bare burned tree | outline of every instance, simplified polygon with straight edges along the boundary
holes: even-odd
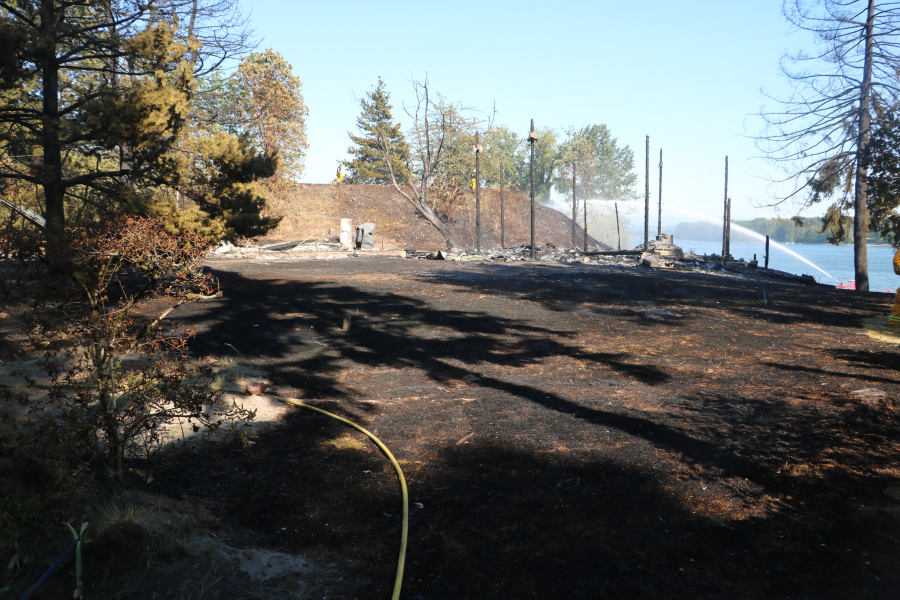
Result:
[[[187,59],[193,68],[195,76],[202,77],[221,67],[226,62],[237,59],[253,50],[258,44],[248,17],[242,13],[238,0],[163,0],[157,4],[157,11],[164,16],[164,20],[178,23],[177,37],[184,42],[192,40],[196,43]]]
[[[779,109],[760,111],[767,126],[757,139],[758,147],[771,159],[783,167],[788,176],[780,182],[794,181],[794,190],[774,203],[780,203],[793,198],[802,198],[800,210],[825,199],[831,200],[825,219],[825,228],[834,244],[846,239],[851,231],[849,212],[853,211],[854,258],[857,290],[864,293],[869,290],[866,245],[868,226],[867,203],[867,168],[862,158],[869,142],[874,96],[893,106],[898,98],[897,74],[900,70],[900,29],[900,5],[872,0],[787,0],[783,10],[785,16],[796,28],[813,33],[818,43],[816,51],[785,55],[780,68],[794,88],[789,98],[771,98],[779,103]]]
[[[413,81],[417,102],[414,110],[407,109],[407,113],[413,120],[414,134],[417,142],[415,155],[411,160],[417,160],[419,173],[414,173],[409,160],[405,166],[407,172],[408,192],[399,185],[392,164],[393,148],[385,131],[379,132],[382,153],[390,170],[393,188],[401,195],[427,220],[439,231],[446,241],[448,249],[460,248],[457,240],[447,224],[442,221],[437,212],[435,201],[428,201],[428,184],[439,165],[445,150],[445,144],[452,124],[449,116],[451,112],[439,96],[437,101],[430,99],[427,79],[423,82]]]

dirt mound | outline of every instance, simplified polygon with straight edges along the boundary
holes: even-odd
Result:
[[[338,236],[340,218],[352,218],[354,227],[365,222],[376,222],[376,243],[387,248],[412,248],[422,250],[444,249],[446,245],[442,237],[392,186],[358,185],[296,184],[269,201],[271,211],[284,218],[278,228],[269,234],[268,239],[281,240],[309,239]],[[505,246],[511,246],[530,242],[530,199],[520,194],[504,190],[505,218]],[[572,221],[556,210],[537,205],[536,210],[536,242],[553,244],[558,247],[572,247]],[[500,193],[496,190],[485,190],[482,194],[482,248],[500,245]],[[475,247],[475,192],[467,191],[463,204],[458,207],[450,226],[459,243],[464,247]],[[592,250],[609,249],[607,245],[588,237]],[[582,228],[576,225],[575,237],[580,247],[583,236]]]

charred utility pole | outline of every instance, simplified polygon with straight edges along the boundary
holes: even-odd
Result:
[[[573,249],[577,249],[576,236],[577,211],[576,180],[576,164],[573,160],[572,167],[572,187],[573,199],[571,233],[571,238]]]
[[[530,235],[530,258],[533,259],[535,255],[535,194],[534,171],[534,145],[537,140],[534,130],[534,122],[531,118],[531,127],[528,139],[530,146],[530,190],[531,212]]]
[[[764,265],[767,270],[769,266],[769,260],[770,240],[770,236],[766,234],[765,247],[765,263]]]
[[[476,130],[475,141],[475,182],[476,210],[476,250],[481,251],[481,223],[480,200],[480,154],[482,149],[481,147],[479,134]]]
[[[724,204],[723,227],[722,256],[723,263],[728,258],[729,244],[728,236],[729,238],[730,221],[728,191],[728,155],[725,158],[725,195]]]
[[[500,174],[500,244],[501,248],[505,248],[505,211],[503,187],[503,180],[504,170],[502,158],[501,157]]]
[[[617,232],[618,242],[617,249],[621,252],[621,236],[617,203],[614,203],[616,216]]]
[[[649,198],[650,194],[649,189],[649,153],[650,145],[649,136],[646,136],[645,171],[645,205],[644,240],[643,249],[645,252],[649,250]]]
[[[658,237],[662,234],[661,226],[662,204],[662,187],[663,165],[663,152],[661,148],[660,151],[659,176],[658,210]]]

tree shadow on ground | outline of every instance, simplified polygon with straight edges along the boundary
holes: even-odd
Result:
[[[764,361],[759,364],[783,371],[799,372],[814,375],[825,375],[835,377],[847,378],[876,383],[882,383],[895,384],[896,380],[884,377],[878,377],[870,375],[850,373],[846,373],[813,367],[773,362],[766,362]]]
[[[343,401],[330,408],[364,425],[375,419],[407,464],[413,499],[424,507],[413,511],[407,594],[414,598],[537,596],[558,598],[801,597],[842,598],[888,597],[900,580],[890,561],[897,548],[896,525],[881,512],[863,513],[855,503],[878,506],[884,489],[896,483],[896,423],[884,413],[831,398],[834,409],[825,412],[809,398],[810,405],[786,403],[782,397],[689,392],[663,393],[653,411],[614,406],[603,393],[576,401],[540,382],[478,372],[480,367],[523,367],[564,354],[605,366],[611,380],[627,379],[656,387],[672,381],[670,373],[626,353],[589,352],[578,345],[575,333],[476,310],[442,310],[414,297],[341,285],[259,281],[223,274],[227,300],[207,308],[195,306],[183,321],[204,329],[193,351],[215,355],[234,342],[284,383]],[[250,452],[233,447],[230,454],[205,449],[194,471],[169,474],[165,492],[203,497],[217,506],[223,519],[251,532],[258,542],[301,553],[316,549],[348,554],[362,598],[387,593],[399,526],[390,472],[367,445],[356,454],[339,452],[330,442],[343,434],[336,424],[293,414],[284,428],[260,436]],[[467,379],[481,398],[462,409],[476,437],[460,446],[453,444],[466,432],[446,433],[435,408],[386,411],[381,405],[365,402],[343,376],[350,368],[384,366],[421,373],[427,381],[445,384]],[[536,441],[544,434],[569,449],[551,450]],[[340,332],[341,318],[353,313],[353,333]],[[411,439],[425,448],[404,456]],[[705,481],[708,495],[696,488]]]
[[[562,355],[593,361],[624,375],[652,385],[667,381],[668,375],[659,367],[639,363],[628,353],[587,352],[564,341],[577,342],[572,333],[537,326],[524,319],[497,317],[481,311],[440,310],[418,299],[391,293],[375,293],[344,285],[336,286],[295,282],[259,282],[231,274],[222,274],[222,286],[229,291],[224,300],[204,305],[190,305],[178,316],[184,325],[198,326],[202,334],[190,344],[193,352],[203,355],[229,353],[232,346],[248,357],[268,360],[267,368],[286,385],[337,398],[354,394],[339,383],[339,374],[351,364],[419,369],[437,383],[473,375],[466,366],[484,365],[515,367],[538,364],[547,358]],[[346,334],[340,328],[346,315],[351,315],[352,331]]]
[[[266,358],[265,367],[279,383],[308,391],[308,396],[351,399],[351,407],[371,410],[352,385],[344,383],[341,374],[357,366],[387,366],[421,373],[425,380],[442,385],[465,380],[484,394],[500,394],[520,399],[565,415],[572,415],[595,426],[612,427],[627,434],[644,436],[658,446],[711,469],[723,469],[728,476],[759,479],[771,473],[771,464],[759,458],[767,454],[761,448],[749,454],[726,443],[741,428],[773,427],[777,429],[796,420],[816,419],[815,427],[825,423],[819,414],[809,417],[774,400],[764,401],[735,394],[715,400],[719,415],[731,410],[733,421],[720,420],[714,415],[693,413],[713,428],[685,427],[684,420],[665,413],[613,410],[571,400],[547,386],[503,377],[503,373],[483,374],[473,367],[523,367],[563,355],[605,366],[613,377],[619,375],[652,386],[668,383],[672,377],[658,366],[643,364],[627,353],[594,352],[564,341],[578,341],[573,332],[536,326],[523,319],[496,317],[480,311],[437,310],[421,300],[392,293],[365,292],[354,287],[292,282],[258,282],[230,274],[222,282],[232,292],[227,302],[218,303],[208,312],[198,305],[185,322],[207,328],[192,349],[201,354],[214,354],[241,338],[241,346],[248,355]],[[310,356],[296,356],[290,336],[282,332],[293,329],[305,332],[308,326],[327,348],[324,352],[314,348]],[[893,380],[764,362],[774,368],[893,383]],[[707,406],[713,396],[694,397],[690,394],[681,396],[681,409],[690,414],[695,406]],[[348,313],[357,315],[358,328],[349,335],[339,330],[340,318]],[[771,438],[766,451],[772,453],[781,443],[798,450],[792,435]],[[235,330],[222,327],[223,323],[234,323]],[[281,315],[275,322],[265,315]],[[249,293],[254,296],[252,302],[242,296]]]
[[[891,597],[900,578],[891,561],[897,540],[878,531],[882,519],[836,512],[827,519],[785,508],[745,518],[703,510],[691,491],[641,465],[589,451],[549,452],[511,435],[486,436],[460,446],[432,439],[420,456],[423,466],[406,464],[412,502],[404,597],[437,599],[514,597],[571,598],[858,598]],[[327,561],[343,555],[337,596],[380,598],[390,593],[399,539],[399,498],[391,470],[369,444],[357,450],[338,450],[330,443],[348,432],[324,417],[292,414],[281,429],[263,434],[250,452],[235,446],[201,449],[191,469],[171,472],[161,489],[164,493],[201,499],[211,506],[221,525],[244,532],[243,545],[262,546]],[[816,485],[802,485],[804,478],[795,479],[798,506],[826,488],[844,484],[826,477]],[[501,432],[515,424],[496,414],[492,425]],[[739,498],[725,497],[712,501],[741,503]]]
[[[860,368],[873,369],[881,371],[900,372],[900,355],[895,351],[880,351],[876,352],[863,350],[857,350],[841,348],[829,350],[829,354],[835,359],[845,362],[855,367]]]
[[[814,286],[736,277],[727,278],[692,272],[660,270],[647,271],[606,267],[578,270],[542,265],[542,273],[513,277],[508,274],[518,267],[486,266],[479,272],[447,280],[449,284],[474,288],[483,293],[525,292],[524,299],[542,303],[550,310],[567,310],[574,304],[586,302],[599,303],[596,312],[622,317],[622,310],[633,312],[633,304],[640,303],[689,309],[711,308],[733,312],[750,319],[779,324],[813,323],[835,327],[859,327],[859,315],[835,307],[836,300],[847,305],[847,295],[829,286],[821,285]],[[859,310],[871,314],[885,311],[890,298],[883,294],[872,293],[852,298]],[[540,288],[551,281],[560,291],[560,297],[547,298]],[[773,307],[767,308],[763,300],[763,285],[767,294],[775,299]]]

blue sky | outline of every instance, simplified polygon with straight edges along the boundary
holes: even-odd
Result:
[[[604,122],[621,143],[634,149],[642,192],[645,135],[651,135],[651,202],[657,201],[659,147],[664,151],[663,211],[669,205],[720,216],[722,208],[724,156],[730,156],[729,186],[734,219],[774,215],[773,210],[756,207],[772,202],[769,178],[780,176],[780,171],[759,157],[752,138],[762,126],[754,115],[767,102],[759,88],[783,96],[788,89],[777,68],[783,52],[810,46],[809,36],[792,31],[781,15],[781,0],[737,2],[643,0],[628,2],[412,2],[280,2],[260,0],[244,2],[264,48],[271,47],[284,55],[302,81],[304,97],[309,110],[306,182],[323,183],[332,180],[338,160],[344,158],[359,110],[358,101],[381,75],[391,96],[396,119],[407,124],[401,106],[414,101],[410,79],[429,77],[431,90],[488,114],[496,104],[498,122],[524,134],[530,120],[559,129]],[[781,215],[791,215],[792,206],[783,206]],[[817,207],[806,214],[821,214],[825,207]]]

